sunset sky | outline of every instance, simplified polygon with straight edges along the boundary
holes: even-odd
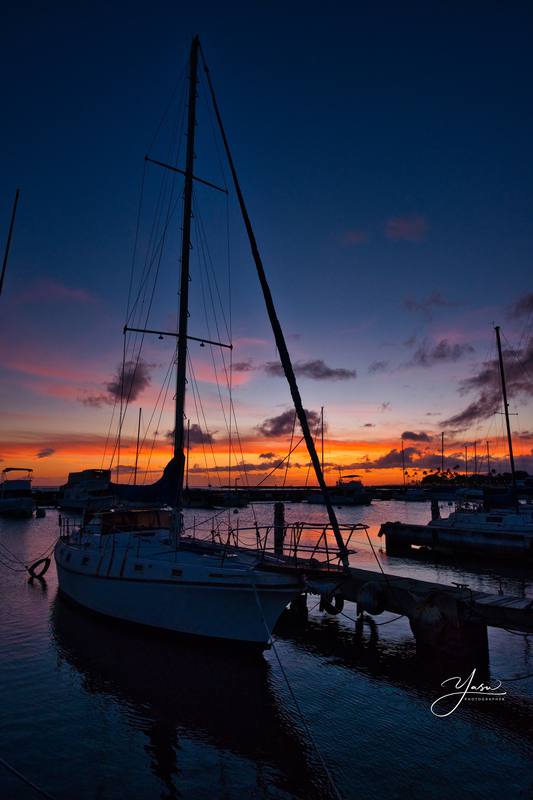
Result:
[[[133,256],[135,267],[129,309],[142,282],[143,264],[158,252],[153,243],[166,232],[148,323],[153,329],[174,330],[178,303],[181,178],[144,162],[145,153],[162,161],[184,163],[183,82],[190,38],[198,32],[210,67],[240,179],[313,429],[324,405],[327,478],[333,483],[339,467],[371,484],[402,481],[399,452],[403,438],[410,480],[440,465],[440,436],[445,431],[446,467],[464,469],[464,444],[473,468],[473,441],[483,455],[488,439],[497,469],[507,469],[494,325],[502,327],[518,466],[533,472],[533,155],[532,48],[533,12],[522,3],[471,14],[434,4],[350,3],[335,4],[332,11],[317,3],[163,3],[7,3],[1,54],[3,124],[0,130],[0,242],[5,242],[16,187],[21,194],[9,265],[0,305],[0,466],[33,466],[36,484],[59,485],[71,470],[109,465],[117,426],[116,391]],[[190,484],[227,482],[230,458],[233,479],[256,484],[288,453],[294,415],[234,199],[197,185],[191,269],[191,335],[233,341],[233,398],[240,436],[228,457],[228,405],[221,351],[191,343],[188,410],[192,431]],[[145,338],[125,423],[120,459],[126,481],[134,461],[138,408],[143,408],[141,468],[152,481],[171,456],[172,383],[161,414],[161,390],[173,353],[173,339]],[[204,81],[200,82],[196,174],[219,184],[224,182]],[[291,458],[288,483],[306,482],[308,457],[301,444]],[[131,319],[145,320],[154,267]],[[166,229],[156,211],[158,196],[172,208]],[[284,467],[268,478],[270,483],[283,481]],[[214,368],[222,381],[220,402]]]

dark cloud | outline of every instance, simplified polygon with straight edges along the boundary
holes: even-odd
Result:
[[[474,352],[474,348],[470,344],[464,343],[458,343],[452,344],[446,339],[441,339],[437,344],[432,345],[425,340],[417,349],[414,353],[410,361],[403,365],[405,367],[418,367],[429,368],[437,364],[443,363],[456,362],[466,355]]]
[[[255,369],[251,360],[246,361],[238,362],[232,364],[232,370],[236,372],[247,372],[251,371]]]
[[[528,293],[514,303],[508,310],[508,316],[513,317],[518,317],[525,316],[533,312],[533,293]]]
[[[88,407],[98,408],[104,405],[110,405],[113,401],[111,397],[107,394],[101,393],[94,395],[85,395],[78,398],[79,402]]]
[[[46,458],[54,454],[57,451],[53,448],[49,447],[48,448],[44,448],[38,452],[36,453],[36,457],[40,459]]]
[[[342,381],[356,378],[356,371],[343,368],[334,368],[327,366],[322,359],[296,362],[293,366],[294,370],[296,376],[308,378],[315,380],[323,380]],[[279,362],[275,361],[265,363],[264,368],[265,372],[269,375],[278,377],[284,375],[283,367]]]
[[[246,462],[242,461],[236,464],[228,465],[220,465],[209,467],[209,473],[240,473],[244,472],[249,473],[265,473],[282,466],[283,463],[279,458],[271,461],[266,461],[259,463]],[[200,464],[194,464],[189,470],[190,473],[196,473],[201,474],[207,472],[206,467]],[[291,464],[291,467],[296,467],[301,468],[301,465]]]
[[[125,401],[134,401],[150,383],[151,379],[149,371],[152,366],[140,359],[138,362],[132,361],[125,362],[123,371],[120,364],[116,369],[115,374],[111,380],[105,384],[106,391],[91,395],[87,394],[81,396],[77,399],[85,406],[97,408],[107,405],[113,404],[116,400],[120,400],[121,393]]]
[[[211,444],[215,442],[214,435],[208,432],[204,432],[198,424],[194,423],[190,427],[189,431],[185,433],[185,444],[187,441],[187,436],[188,436],[191,449],[196,445],[207,444]],[[172,430],[167,432],[165,436],[169,441],[173,441],[174,437],[174,430]]]
[[[389,361],[373,361],[368,367],[368,374],[376,374],[384,372],[388,369],[389,365]]]
[[[373,470],[399,468],[405,465],[405,469],[418,470],[441,470],[441,452],[422,451],[416,447],[411,446],[404,448],[403,457],[400,449],[393,449],[384,455],[373,460],[367,457],[362,461],[354,462],[350,464],[331,465],[332,470],[341,467],[343,471],[350,470],[364,470],[368,472]],[[443,468],[452,470],[462,468],[464,455],[460,452],[445,455]]]
[[[268,452],[264,453],[261,453],[259,456],[260,459],[272,459],[276,457],[276,454],[272,452]]]
[[[430,442],[432,438],[426,432],[421,432],[417,433],[412,431],[404,431],[401,437],[403,440],[407,440],[425,442]]]
[[[428,228],[426,219],[420,215],[413,214],[413,215],[402,216],[390,218],[386,223],[385,229],[386,237],[394,241],[406,241],[415,242],[422,241],[425,237]]]
[[[465,430],[471,424],[488,418],[502,409],[501,382],[498,359],[494,359],[483,363],[476,374],[460,382],[459,390],[462,395],[472,392],[477,392],[477,397],[462,411],[442,422],[442,426]],[[533,395],[533,341],[533,337],[526,347],[517,351],[505,351],[503,355],[505,366],[505,371],[508,397],[517,400],[529,400]]]
[[[372,428],[376,427],[375,424],[371,423],[365,423],[362,427],[368,428]]]
[[[423,317],[428,320],[432,319],[433,310],[438,307],[445,307],[453,304],[438,291],[433,291],[427,298],[420,300],[416,300],[411,297],[406,297],[403,302],[404,308],[411,312],[422,314]]]
[[[295,412],[292,410],[288,410],[276,416],[264,420],[257,428],[258,432],[262,435],[268,437],[279,437],[289,435],[292,433]],[[306,414],[309,425],[311,429],[315,428],[318,424],[320,420],[320,414],[316,412],[306,410]]]
[[[137,399],[142,392],[147,388],[151,381],[149,372],[150,366],[141,359],[137,362],[133,361],[126,361],[123,368],[120,364],[112,380],[106,384],[107,393],[114,399],[120,399],[121,395],[125,400],[130,401]]]

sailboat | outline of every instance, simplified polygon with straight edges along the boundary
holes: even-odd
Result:
[[[185,527],[182,516],[185,468],[185,439],[184,420],[187,350],[188,326],[189,261],[191,246],[191,223],[194,175],[197,82],[199,57],[203,63],[212,104],[281,362],[289,385],[296,412],[324,500],[337,545],[338,565],[328,565],[341,571],[348,568],[348,553],[330,500],[289,355],[238,179],[210,76],[198,37],[193,38],[189,59],[186,166],[184,170],[174,170],[184,174],[179,317],[177,335],[174,454],[158,482],[148,486],[111,485],[112,491],[136,503],[163,499],[170,508],[120,509],[88,516],[78,529],[63,528],[54,551],[60,591],[83,607],[116,619],[183,634],[249,643],[263,648],[269,645],[272,630],[285,607],[305,590],[303,571],[311,562],[294,558],[289,564],[282,554],[267,554],[266,547],[247,550],[239,546],[195,539]]]
[[[485,493],[484,505],[475,503],[462,503],[445,518],[441,518],[438,501],[432,501],[432,519],[425,525],[396,522],[387,522],[382,525],[378,535],[385,536],[389,552],[409,550],[411,545],[429,547],[436,552],[460,554],[478,554],[488,557],[506,557],[530,561],[533,557],[533,512],[531,504],[523,504],[519,502],[504,364],[499,326],[495,326],[499,370],[512,480],[511,488],[500,494],[500,503],[494,508],[490,493]]]

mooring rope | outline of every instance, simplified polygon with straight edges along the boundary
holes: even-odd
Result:
[[[252,582],[253,589],[257,605],[261,616],[261,620],[272,644],[272,648],[291,697],[301,721],[329,783],[334,796],[339,800],[342,800],[342,796],[315,740],[297,698],[291,685],[274,640],[265,618],[258,594],[256,584]]]
[[[0,763],[9,771],[13,774],[20,780],[29,786],[42,796],[50,800],[56,800],[53,796],[43,789],[38,786],[16,769],[12,766],[4,759],[0,756]]]

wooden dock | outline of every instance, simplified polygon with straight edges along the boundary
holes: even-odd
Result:
[[[351,567],[348,574],[335,570],[321,568],[308,572],[306,579],[309,591],[316,594],[324,593],[328,597],[341,596],[345,599],[357,603],[357,613],[376,616],[385,611],[404,615],[408,618],[418,645],[421,649],[446,656],[473,656],[476,663],[488,659],[487,627],[491,627],[533,634],[533,598],[516,597],[500,594],[496,595],[475,590],[464,584],[450,586],[428,581]]]

